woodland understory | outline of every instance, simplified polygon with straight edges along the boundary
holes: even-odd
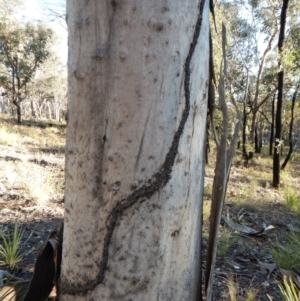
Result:
[[[219,232],[216,268],[214,274],[215,279],[213,288],[215,300],[269,300],[278,301],[282,300],[278,283],[283,279],[283,275],[293,275],[297,281],[299,273],[300,215],[299,197],[299,186],[300,154],[296,153],[287,168],[282,174],[282,183],[279,189],[272,188],[272,160],[268,153],[268,148],[263,146],[263,153],[251,161],[247,169],[244,165],[241,151],[237,151],[233,164]],[[52,231],[62,224],[64,212],[63,185],[64,181],[64,159],[65,125],[52,121],[27,121],[20,127],[11,117],[1,117],[0,136],[0,184],[0,202],[1,230],[5,233],[12,230],[17,218],[20,229],[24,230],[21,247],[23,258],[13,269],[4,264],[1,268],[23,279],[31,279],[36,256]],[[215,149],[211,148],[210,162],[206,166],[203,205],[203,266],[206,259],[206,249],[208,241],[209,219],[214,166]],[[292,255],[296,259],[289,263]],[[296,239],[293,243],[289,237]]]
[[[67,298],[90,292],[96,296],[108,294],[109,285],[96,288],[104,279],[113,235],[122,235],[123,228],[117,229],[117,222],[125,219],[129,229],[140,230],[124,212],[136,203],[143,203],[170,185],[171,191],[182,174],[180,168],[187,168],[182,186],[202,187],[192,175],[198,169],[190,162],[203,166],[196,151],[206,138],[203,202],[202,255],[202,290],[208,301],[253,301],[295,301],[300,299],[300,107],[299,96],[300,38],[299,1],[284,0],[210,1],[210,22],[208,17],[208,2],[199,2],[199,12],[191,12],[191,16],[197,17],[197,23],[185,17],[181,20],[190,31],[178,42],[179,22],[166,21],[167,26],[153,18],[147,23],[142,44],[136,47],[135,35],[128,35],[127,28],[134,32],[137,26],[125,27],[134,19],[128,18],[112,38],[119,42],[111,43],[110,53],[94,47],[88,31],[91,18],[76,20],[82,1],[69,1],[69,38],[69,45],[73,45],[69,52],[69,83],[67,79],[66,65],[55,50],[58,36],[48,23],[60,19],[66,31],[67,17],[64,4],[48,10],[49,14],[45,22],[20,20],[18,12],[25,0],[0,1],[0,301],[4,300],[1,291],[8,281],[7,272],[19,281],[28,283],[32,276],[37,257],[53,237],[53,231],[62,225],[64,217],[70,231],[66,240],[75,241],[72,252],[76,253],[76,243],[82,246],[81,255],[91,253],[86,247],[85,239],[88,235],[78,233],[77,224],[86,227],[86,233],[97,228],[98,242],[104,253],[95,254],[94,262],[101,258],[101,268],[91,287],[80,279],[77,268],[64,283],[64,261],[61,270],[55,266],[55,277],[62,275],[62,286],[73,288],[60,294]],[[71,201],[77,211],[88,208],[80,199],[99,197],[98,173],[115,182],[101,191],[111,202],[99,207],[99,212],[109,212],[105,225],[93,219],[93,210],[79,222],[77,213],[69,214]],[[128,162],[137,158],[135,174],[122,182],[115,179],[124,171],[131,172]],[[187,197],[195,217],[200,204],[193,199],[199,190]],[[118,6],[118,1],[112,1],[109,11],[116,15],[130,2]],[[86,162],[84,154],[89,144],[88,157],[96,160],[85,170],[80,162]],[[148,154],[146,145],[162,140],[160,135],[165,135],[163,143]],[[97,182],[80,183],[87,173]],[[180,245],[180,239],[176,241],[166,237],[168,246]],[[165,6],[156,11],[163,16],[171,14]],[[183,189],[179,189],[172,195],[179,203]],[[117,97],[101,99],[104,90]],[[103,170],[95,170],[100,156],[103,163]],[[183,141],[185,136],[192,137],[186,150]],[[138,166],[143,156],[149,159],[144,166]],[[157,240],[166,238],[163,233],[153,233],[153,237],[158,234]],[[131,178],[141,180],[138,184],[128,184]],[[107,232],[102,246],[100,231]],[[119,281],[125,286],[128,278],[120,277]],[[177,47],[178,61],[171,53]],[[145,54],[145,63],[135,61]],[[166,216],[172,204],[166,201]],[[92,62],[84,54],[93,52]],[[112,78],[113,82],[106,87],[106,78]],[[185,266],[176,258],[178,266],[184,270]],[[171,266],[170,255],[163,258]],[[182,276],[178,269],[174,282]],[[142,262],[151,261],[144,253]],[[183,215],[178,206],[178,212],[171,217]],[[144,170],[154,177],[145,178]],[[68,125],[68,135],[66,152],[66,130]],[[139,226],[151,228],[141,221]],[[168,59],[171,68],[164,68]],[[95,13],[89,5],[89,15]],[[94,210],[100,202],[93,202]],[[71,149],[76,144],[76,155]],[[178,10],[174,1],[173,12]],[[56,297],[55,288],[50,295]],[[137,7],[133,5],[132,17]],[[162,66],[161,73],[154,73]],[[128,153],[122,153],[125,145]],[[145,245],[152,242],[144,239]],[[165,228],[173,226],[171,221]]]

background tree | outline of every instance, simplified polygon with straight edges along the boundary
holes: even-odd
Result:
[[[213,279],[214,279],[213,273],[216,259],[218,235],[222,212],[226,194],[227,186],[230,174],[232,162],[235,151],[235,147],[240,129],[241,123],[240,112],[234,99],[232,99],[235,108],[238,121],[236,123],[234,131],[231,137],[231,142],[229,147],[227,150],[227,144],[229,136],[228,133],[228,122],[229,118],[228,109],[226,101],[225,87],[227,82],[227,76],[226,45],[226,29],[223,23],[222,26],[222,50],[223,62],[220,67],[218,90],[219,99],[217,108],[220,108],[222,115],[222,132],[220,140],[216,139],[217,151],[215,174],[213,183],[212,194],[212,199],[210,219],[209,238],[207,249],[206,271],[205,282],[206,297],[208,301],[212,300]]]
[[[66,7],[65,0],[59,0],[61,1],[57,1],[54,3],[49,2],[51,3],[46,2],[47,10],[47,18],[51,20],[49,21],[59,21],[59,22],[63,28],[64,27],[67,31],[67,24],[66,11]]]
[[[220,3],[221,17],[227,25],[228,31],[228,45],[227,49],[228,73],[228,90],[231,98],[235,100],[241,111],[243,116],[243,132],[242,136],[243,142],[243,155],[247,165],[248,160],[252,158],[255,150],[259,151],[259,145],[257,144],[260,140],[256,139],[255,134],[260,127],[256,123],[260,108],[267,102],[269,98],[276,90],[272,82],[263,81],[263,73],[267,56],[272,48],[273,41],[278,31],[276,24],[276,6],[270,8],[264,1],[248,2],[243,4],[243,9],[241,12],[241,4],[237,1],[228,1]],[[259,46],[263,29],[266,37],[263,52]],[[221,42],[216,42],[218,38],[214,35],[215,44],[217,49]],[[268,7],[263,14],[260,14],[260,8],[264,8],[264,6]],[[234,19],[229,16],[236,15]],[[218,58],[216,64],[218,67]],[[217,58],[221,56],[217,55]]]
[[[62,117],[62,110],[65,111],[66,109],[67,83],[66,67],[61,61],[55,54],[51,54],[43,64],[42,64],[32,80],[27,87],[28,100],[30,100],[32,117],[38,118],[47,117],[51,118],[58,120]],[[48,112],[47,116],[42,112],[44,107]]]
[[[278,93],[276,113],[275,121],[276,119],[275,134],[275,147],[273,157],[273,187],[278,187],[280,183],[280,150],[282,135],[281,131],[282,129],[281,124],[282,106],[283,100],[284,78],[284,69],[282,56],[283,54],[283,49],[285,37],[285,33],[286,17],[288,6],[289,0],[283,0],[283,3],[281,11],[280,26],[280,33],[278,43],[278,50],[279,54],[278,69],[279,67],[278,76]]]
[[[0,0],[0,16],[7,16],[12,14],[15,10],[17,8],[21,6],[23,2],[21,1],[23,0]]]
[[[255,153],[261,153],[262,143],[269,139],[266,135],[270,135],[271,129],[270,123],[272,119],[272,97],[277,89],[277,81],[278,55],[274,47],[279,34],[279,28],[280,12],[282,1],[256,0],[252,0],[241,3],[238,1],[223,1],[218,4],[216,8],[217,22],[224,21],[228,30],[228,45],[227,49],[228,73],[228,88],[231,98],[235,99],[243,116],[243,132],[242,136],[243,155],[246,165]],[[298,82],[296,74],[293,70],[297,64],[292,64],[297,60],[299,45],[296,47],[299,39],[297,34],[299,30],[299,18],[297,18],[297,11],[299,11],[299,2],[293,2],[291,5],[291,14],[287,20],[287,45],[284,50],[283,57],[287,71],[288,76],[286,80],[288,88],[295,86],[295,82]],[[222,44],[217,34],[212,33],[213,37],[215,52],[216,79],[218,77],[218,73],[221,57],[220,45]],[[284,98],[288,94],[284,91]],[[237,17],[231,18],[232,14]]]
[[[31,81],[40,65],[46,60],[50,53],[49,45],[50,45],[53,32],[52,30],[41,24],[35,25],[28,23],[24,26],[15,20],[9,19],[2,19],[0,23],[0,61],[5,68],[5,72],[1,74],[0,78],[1,84],[9,95],[12,102],[17,108],[18,123],[21,123],[22,119],[21,112],[21,102],[25,99],[27,92],[26,88],[28,83]]]
[[[293,133],[295,117],[295,104],[298,91],[299,87],[299,82],[296,87],[292,98],[291,111],[291,117],[289,125],[289,132],[288,136],[289,144],[289,150],[287,155],[284,161],[281,166],[281,169],[284,170],[292,155],[294,151]]]

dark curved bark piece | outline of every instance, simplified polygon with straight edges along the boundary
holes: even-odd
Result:
[[[50,294],[55,284],[57,286],[58,279],[60,275],[61,258],[62,246],[62,231],[63,227],[58,231],[53,231],[50,235],[47,241],[45,246],[38,255],[37,260],[35,266],[33,277],[29,286],[28,292],[27,292],[23,301],[45,301]],[[57,289],[58,292],[58,286]]]

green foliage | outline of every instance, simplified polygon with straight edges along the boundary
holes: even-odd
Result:
[[[296,213],[299,219],[300,219],[300,196],[298,192],[295,188],[287,186],[284,190],[284,197],[286,201],[287,206]]]
[[[279,284],[278,285],[280,289],[284,301],[299,301],[300,299],[300,292],[296,285],[294,283],[292,279],[285,276],[284,275],[283,281],[283,285]]]
[[[0,264],[5,265],[6,265],[12,270],[22,261],[24,256],[32,251],[30,250],[26,251],[22,251],[21,248],[22,241],[25,231],[25,230],[20,229],[18,225],[18,221],[16,219],[14,226],[14,228],[12,232],[4,233],[2,229],[0,232],[0,237],[2,241],[2,243],[0,246]],[[31,236],[31,235],[25,240],[24,244],[26,243]]]
[[[41,24],[35,25],[31,23],[24,25],[11,18],[2,18],[0,21],[0,61],[1,65],[0,74],[0,81],[6,92],[12,101],[20,102],[26,97],[27,93],[26,85],[32,80],[41,64],[43,64],[50,54],[50,49],[53,33],[51,29]]]
[[[223,228],[223,231],[220,233],[218,242],[217,253],[218,256],[225,257],[228,251],[231,246],[235,241],[233,237],[232,236],[231,232]]]
[[[212,192],[212,186],[211,185],[206,185],[204,188],[204,192],[202,193],[206,196],[211,196]]]
[[[282,246],[278,241],[275,246],[271,251],[272,256],[276,264],[276,266],[286,270],[290,270],[297,269],[300,267],[300,233],[293,232],[288,235],[288,241]]]

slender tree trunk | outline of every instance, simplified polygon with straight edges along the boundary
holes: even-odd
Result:
[[[283,4],[281,12],[280,32],[278,44],[279,55],[280,55],[279,61],[278,84],[278,95],[276,115],[275,138],[275,146],[273,158],[273,187],[278,187],[280,183],[280,149],[281,145],[282,115],[283,92],[284,84],[284,70],[282,64],[283,47],[285,35],[286,14],[288,6],[289,0],[283,0]]]
[[[278,187],[280,183],[280,165],[281,143],[281,132],[282,126],[281,124],[282,116],[283,86],[284,76],[284,72],[282,69],[278,74],[278,87],[279,85],[278,94],[277,106],[276,115],[275,136],[275,144],[273,158],[273,187]],[[279,87],[281,86],[282,88]]]
[[[49,101],[46,102],[46,103],[48,114],[48,119],[52,119],[52,114],[51,105]]]
[[[21,124],[22,122],[21,105],[20,102],[16,99],[16,100],[13,101],[13,103],[16,107],[17,113],[17,120],[18,124]]]
[[[234,132],[231,138],[229,149],[227,149],[228,137],[228,110],[226,102],[225,89],[227,81],[226,41],[226,27],[222,23],[222,48],[224,67],[223,71],[220,67],[220,73],[218,90],[219,98],[219,102],[222,114],[222,124],[223,130],[219,144],[217,144],[217,156],[214,180],[213,183],[211,208],[210,221],[209,237],[207,249],[207,253],[205,277],[206,300],[211,301],[213,296],[214,270],[217,252],[217,244],[219,227],[221,220],[222,211],[226,194],[228,181],[230,176],[231,167],[237,141],[240,130],[241,122],[240,113],[235,101],[233,102],[237,112],[238,122],[236,123]]]
[[[31,108],[31,114],[33,118],[36,118],[36,111],[34,105],[35,105],[33,100],[31,98],[30,102]]]
[[[54,98],[53,107],[54,117],[56,121],[60,121],[60,102],[56,97]]]
[[[293,152],[293,129],[295,114],[294,115],[295,102],[299,86],[299,83],[296,88],[292,99],[291,116],[290,124],[289,129],[289,150],[287,155],[282,165],[281,164],[281,168],[283,171],[289,161]]]
[[[208,164],[209,162],[208,157],[209,152],[210,154],[210,144],[209,137],[210,139],[209,135],[210,121],[208,116],[207,120],[206,133],[206,141],[205,156],[205,163]]]
[[[256,140],[255,142],[256,134],[255,136],[256,130],[256,117],[257,113],[256,110],[252,110],[252,118],[251,122],[250,137],[251,149],[249,151],[248,158],[249,160],[253,158],[256,145]]]
[[[259,152],[261,155],[263,144],[263,139],[265,127],[265,125],[263,121],[260,122],[259,131]]]
[[[293,153],[292,151],[291,158],[298,147],[300,140],[300,133],[299,133],[296,140],[295,144],[293,148]]]
[[[38,105],[39,118],[42,118],[43,104],[44,106],[43,102],[41,105]]]
[[[0,86],[0,113],[4,113],[4,108],[5,108],[4,104],[4,100],[2,94],[2,89]]]
[[[201,290],[201,203],[203,190],[206,119],[209,71],[209,18],[208,1],[178,0],[163,2],[159,0],[97,1],[67,0],[67,8],[69,35],[69,59],[68,66],[69,80],[66,161],[65,218],[60,301],[107,300],[148,300],[164,300],[181,301],[200,300]]]
[[[273,148],[274,134],[274,130],[275,114],[275,102],[276,94],[274,94],[272,102],[272,119],[270,129],[270,138],[269,151],[269,155],[272,156],[273,152]]]
[[[243,109],[243,119],[242,136],[242,142],[243,148],[242,150],[244,161],[245,159],[244,164],[246,167],[248,166],[249,156],[247,152],[246,143],[247,143],[246,138],[247,119],[248,112],[247,114],[246,110],[246,105],[244,102]]]
[[[255,140],[254,138],[255,144],[255,153],[260,153],[259,144],[259,135],[257,127],[257,124],[255,127]]]

